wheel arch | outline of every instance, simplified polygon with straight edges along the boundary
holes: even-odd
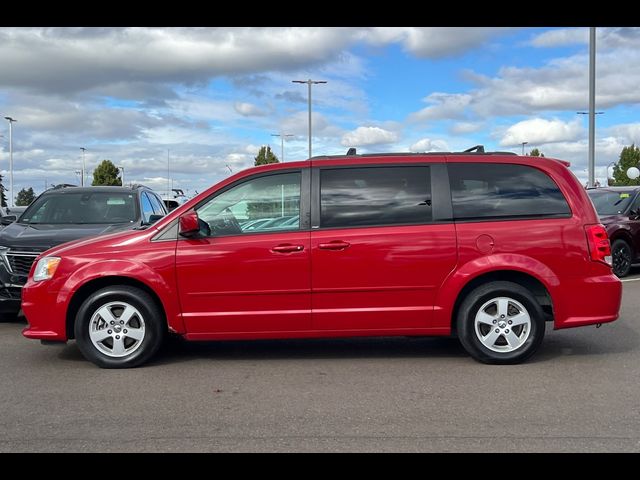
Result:
[[[65,321],[66,334],[68,339],[75,339],[75,334],[74,329],[77,312],[82,304],[92,293],[105,287],[123,285],[138,288],[148,294],[152,299],[162,314],[165,328],[168,328],[167,314],[163,304],[156,292],[145,283],[130,277],[113,275],[115,276],[108,276],[95,278],[83,284],[74,292],[67,309]]]
[[[454,302],[449,320],[452,335],[457,335],[457,331],[456,320],[460,306],[466,296],[472,291],[479,286],[490,282],[499,281],[509,281],[520,285],[530,291],[531,291],[537,301],[545,314],[545,321],[553,321],[554,317],[553,304],[552,297],[548,289],[542,281],[529,273],[517,270],[502,269],[483,273],[469,280],[460,290]]]
[[[633,248],[633,240],[630,232],[626,230],[622,229],[618,229],[611,235],[610,239],[610,243],[612,244],[617,240],[624,240],[632,249],[632,251],[636,249]]]

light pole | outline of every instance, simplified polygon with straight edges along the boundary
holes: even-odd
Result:
[[[86,148],[82,147],[80,147],[80,149],[82,152],[82,167],[81,184],[82,188],[84,186],[85,178],[85,154]]]
[[[521,142],[522,148],[522,156],[524,156],[524,151],[525,145],[529,143],[530,142],[524,141],[526,142]]]
[[[312,156],[312,95],[311,88],[312,84],[326,84],[328,81],[316,81],[309,79],[305,81],[293,80],[292,83],[308,84],[308,132],[309,140],[308,138],[309,148],[309,158],[313,157]]]
[[[280,137],[281,141],[281,162],[284,163],[284,142],[285,138],[295,136],[292,134],[271,134],[271,136]]]
[[[10,163],[9,167],[10,171],[10,207],[14,207],[13,188],[13,159],[12,136],[12,124],[17,121],[11,117],[7,116],[3,117],[9,122],[9,137]]]
[[[125,167],[123,166],[118,166],[116,167],[122,171],[121,180],[122,187],[123,186],[125,186]]]
[[[594,187],[595,181],[595,115],[605,114],[603,111],[594,112],[595,104],[595,33],[593,40],[592,38],[593,45],[590,44],[589,100],[589,112],[580,111],[575,113],[582,115],[589,115],[589,133],[588,156],[588,187]]]

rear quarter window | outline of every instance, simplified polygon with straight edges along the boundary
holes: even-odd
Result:
[[[480,163],[449,163],[448,167],[454,217],[457,220],[525,218],[530,217],[565,217],[571,215],[569,205],[555,182],[545,173],[535,168],[523,165]]]

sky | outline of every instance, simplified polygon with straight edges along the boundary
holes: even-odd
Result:
[[[13,126],[14,197],[24,186],[38,193],[55,183],[79,184],[83,146],[89,184],[93,169],[105,158],[124,168],[126,183],[142,183],[164,194],[168,184],[192,196],[229,175],[251,166],[261,145],[269,145],[280,158],[282,141],[271,134],[289,134],[284,145],[284,161],[303,160],[308,157],[307,86],[291,81],[308,79],[328,81],[313,87],[313,155],[343,154],[352,146],[358,153],[460,151],[481,143],[486,149],[523,153],[537,147],[547,156],[570,161],[572,170],[584,184],[587,180],[588,118],[575,112],[588,110],[588,28],[359,27],[93,28],[0,28],[0,115],[17,119]],[[605,113],[596,116],[596,178],[605,184],[608,165],[617,160],[623,147],[640,141],[640,28],[597,28],[596,109]],[[5,188],[9,188],[9,123],[3,119],[0,125],[0,170]]]

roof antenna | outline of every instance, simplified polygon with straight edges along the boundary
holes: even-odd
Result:
[[[462,153],[470,153],[474,152],[479,153],[485,153],[485,150],[483,145],[477,145],[475,146],[470,148],[463,151]]]
[[[346,154],[348,156],[353,156],[357,154],[356,148],[354,147],[350,147],[352,148],[349,148]]]

